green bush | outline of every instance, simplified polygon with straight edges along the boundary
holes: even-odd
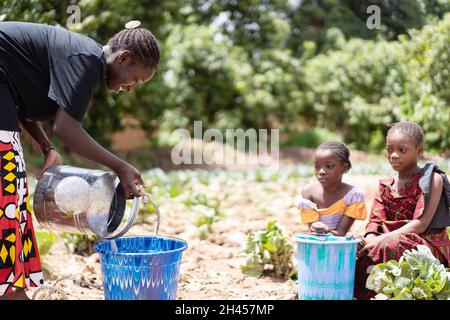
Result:
[[[449,133],[450,111],[449,69],[450,17],[444,14],[450,7],[449,0],[412,0],[407,3],[395,0],[358,1],[354,0],[262,1],[253,0],[242,2],[235,1],[171,0],[100,1],[82,0],[77,2],[81,10],[81,23],[70,26],[71,30],[90,36],[104,44],[131,19],[140,19],[160,40],[162,51],[161,63],[153,79],[144,86],[139,86],[135,92],[112,96],[103,89],[96,94],[94,106],[82,124],[98,141],[108,145],[108,133],[122,129],[121,119],[128,113],[136,118],[151,140],[158,140],[162,144],[173,144],[168,133],[179,127],[192,128],[194,120],[203,120],[205,128],[280,128],[292,134],[299,125],[324,128],[341,133],[344,141],[356,148],[376,151],[382,147],[387,123],[407,119],[419,122],[426,132],[426,141],[428,150],[443,151],[450,149]],[[0,20],[30,21],[65,26],[68,16],[66,9],[74,1],[28,0],[3,0]],[[379,5],[382,13],[380,30],[368,30],[365,25],[368,15],[365,10],[369,4]]]
[[[441,138],[449,135],[450,110],[448,106],[450,99],[448,60],[450,53],[450,13],[444,19],[432,25],[428,25],[421,30],[411,31],[411,39],[405,36],[399,41],[365,41],[358,39],[349,40],[341,50],[332,50],[324,54],[320,54],[306,61],[305,72],[307,85],[309,89],[307,106],[303,109],[309,112],[308,118],[314,117],[316,125],[343,132],[344,140],[359,149],[373,151],[382,148],[384,144],[381,138],[385,136],[388,124],[395,121],[410,120],[418,122],[424,128],[426,145],[429,150],[449,150],[450,140]]]
[[[341,141],[342,139],[336,133],[332,132],[325,128],[312,128],[314,129],[309,129],[294,133],[290,135],[288,139],[281,144],[282,147],[295,146],[310,148],[315,148],[321,144],[327,141]]]
[[[438,150],[450,150],[450,125],[450,110],[449,106],[450,102],[450,71],[449,67],[450,55],[450,12],[444,18],[444,19],[433,25],[428,25],[419,31],[415,31],[411,33],[412,39],[409,41],[404,39],[403,44],[407,51],[408,62],[411,78],[411,99],[413,102],[411,105],[410,118],[421,124],[426,134],[426,141],[429,147]]]
[[[394,120],[395,109],[393,110],[385,107],[383,101],[388,98],[403,95],[403,86],[407,78],[407,69],[404,63],[405,52],[400,43],[383,41],[365,41],[357,39],[349,40],[342,50],[330,51],[326,54],[320,54],[306,62],[305,71],[307,84],[310,89],[309,109],[313,110],[318,125],[329,129],[343,132],[345,141],[353,142],[357,148],[365,149],[370,141],[372,133],[377,129]]]

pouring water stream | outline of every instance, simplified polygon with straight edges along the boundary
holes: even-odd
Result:
[[[149,201],[153,205],[156,211],[157,215],[157,222],[155,230],[155,236],[158,236],[159,232],[160,222],[160,212],[159,207],[155,200],[153,198],[150,193],[146,192],[142,186],[139,186],[138,188],[141,194],[141,199],[145,206]],[[118,252],[118,250],[115,240],[111,242],[112,251],[114,252]]]

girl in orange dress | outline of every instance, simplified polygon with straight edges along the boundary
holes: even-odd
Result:
[[[350,229],[355,219],[364,220],[366,216],[365,197],[363,191],[356,187],[342,182],[342,178],[344,173],[348,172],[351,167],[351,163],[349,159],[350,155],[348,148],[343,144],[339,142],[332,141],[321,144],[316,150],[314,155],[315,175],[318,181],[307,186],[302,191],[302,196],[298,204],[300,211],[301,223],[309,223],[309,231],[315,233],[321,234],[330,232],[338,236],[345,236]]]

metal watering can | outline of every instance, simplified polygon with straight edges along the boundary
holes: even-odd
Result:
[[[139,197],[133,198],[132,209],[126,212],[126,199],[123,188],[118,177],[114,173],[68,166],[56,166],[48,169],[42,176],[36,186],[33,205],[35,216],[42,227],[51,230],[95,235],[104,239],[110,239],[122,236],[130,229],[136,219],[139,207]]]

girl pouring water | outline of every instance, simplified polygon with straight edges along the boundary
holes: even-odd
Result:
[[[90,38],[58,27],[32,23],[14,22],[0,22],[0,167],[1,171],[0,190],[0,296],[9,299],[27,299],[23,288],[43,285],[43,280],[38,249],[31,218],[25,164],[20,139],[20,124],[40,146],[45,160],[41,174],[49,167],[61,164],[61,157],[52,145],[41,125],[41,120],[53,120],[53,133],[69,148],[83,157],[111,168],[118,176],[124,188],[127,198],[141,195],[138,186],[145,185],[138,170],[101,146],[82,128],[82,121],[94,92],[103,84],[111,92],[132,91],[136,85],[148,82],[153,76],[160,61],[160,50],[157,40],[150,30],[140,27],[137,20],[127,24],[125,29],[118,33],[104,46]]]

